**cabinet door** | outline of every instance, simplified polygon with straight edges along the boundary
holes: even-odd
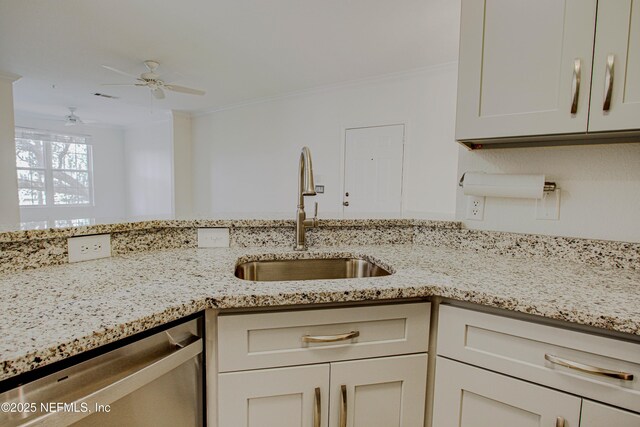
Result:
[[[587,127],[596,9],[596,0],[462,0],[456,139],[463,140],[516,136],[587,132]],[[577,90],[575,113],[572,114],[574,86]],[[576,62],[580,69],[576,76]]]
[[[219,374],[218,395],[219,427],[314,427],[318,426],[327,427],[329,380],[329,364],[305,366]],[[315,394],[319,388],[319,397]],[[314,423],[319,418],[319,424]],[[319,408],[319,414],[315,413]]]
[[[626,427],[636,427],[640,426],[640,415],[611,407],[590,401],[584,400],[583,402],[580,427],[601,427],[605,426]]]
[[[426,396],[426,381],[427,359],[426,353],[421,355],[400,356],[335,363],[331,364],[331,400],[330,427],[423,427]]]
[[[577,397],[502,375],[440,357],[438,356],[436,366],[436,377],[433,427],[546,427],[560,425],[567,427],[579,427],[581,399]],[[564,420],[564,424],[557,422]]]
[[[589,131],[600,131],[634,129],[640,129],[640,0],[599,0],[598,5],[598,15],[594,58]]]

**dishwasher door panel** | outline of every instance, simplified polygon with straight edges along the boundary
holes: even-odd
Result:
[[[0,425],[4,427],[21,426],[112,426],[125,427],[151,426],[155,427],[170,426],[200,427],[204,425],[203,388],[203,357],[202,318],[185,322],[53,373],[0,394],[0,403],[22,408],[22,412],[0,412]]]

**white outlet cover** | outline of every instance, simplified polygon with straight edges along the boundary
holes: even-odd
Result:
[[[536,199],[536,220],[559,220],[560,208],[560,195],[561,191],[558,187],[554,192],[543,192],[543,199]]]
[[[198,248],[212,248],[229,247],[230,241],[230,233],[229,228],[198,228]]]
[[[475,220],[482,221],[484,217],[485,200],[485,196],[467,196],[466,215],[466,219],[471,220]]]
[[[109,257],[111,256],[110,234],[102,234],[98,235],[94,235],[68,238],[68,252],[69,262],[71,263]]]

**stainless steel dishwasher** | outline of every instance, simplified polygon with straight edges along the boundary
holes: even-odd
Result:
[[[116,426],[120,427],[159,426],[202,426],[204,421],[203,394],[203,358],[202,319],[198,318],[172,327],[12,389],[1,394],[0,399],[3,409],[0,413],[0,426]]]

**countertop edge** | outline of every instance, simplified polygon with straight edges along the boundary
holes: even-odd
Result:
[[[440,285],[419,285],[384,289],[367,289],[340,291],[305,293],[301,292],[257,295],[239,295],[220,297],[205,297],[193,300],[189,303],[178,305],[144,317],[98,330],[89,335],[81,337],[44,349],[34,351],[0,362],[0,382],[102,346],[134,335],[208,309],[246,309],[270,307],[276,309],[294,306],[362,302],[395,302],[405,299],[440,297],[490,307],[566,322],[575,325],[591,327],[599,330],[604,334],[611,332],[628,334],[632,337],[640,336],[640,322],[630,321],[620,321],[614,318],[599,316],[577,310],[567,310],[557,306],[538,306],[524,303],[515,298],[498,296],[478,291],[459,290],[451,287]],[[29,367],[26,369],[18,369],[20,365]]]

